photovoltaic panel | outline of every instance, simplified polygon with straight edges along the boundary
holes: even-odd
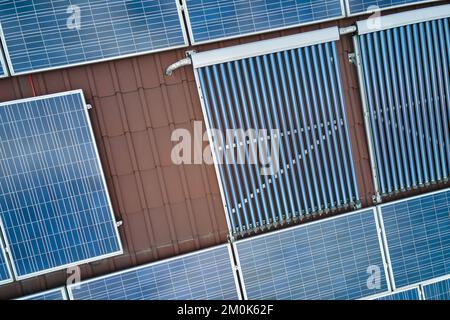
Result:
[[[316,299],[332,300],[337,299],[356,299],[387,291],[388,286],[379,236],[376,215],[373,208],[364,210],[303,225],[236,242],[235,244],[243,287],[248,299],[286,299],[293,300]],[[379,283],[373,283],[371,279],[374,272],[379,276]]]
[[[429,284],[423,286],[423,291],[425,299],[426,300],[450,300],[450,278],[445,280]]]
[[[68,287],[70,299],[81,300],[222,300],[239,299],[239,294],[236,285],[235,274],[231,264],[230,248],[227,244],[220,246],[157,262],[82,282]]]
[[[395,285],[398,288],[450,274],[450,189],[379,206],[384,228],[388,252]]]
[[[153,52],[180,47],[187,45],[187,39],[183,28],[180,7],[177,0],[161,0],[157,1],[137,0],[130,1],[124,0],[80,0],[76,1],[62,0],[55,1],[49,0],[33,0],[31,1],[0,1],[0,21],[3,32],[3,42],[12,75],[14,75],[108,60]]]
[[[10,269],[6,256],[4,248],[4,245],[0,235],[0,285],[11,282],[12,280],[12,276],[10,270]]]
[[[120,240],[88,115],[87,107],[81,90],[9,102],[0,104],[0,221],[6,244],[9,250],[15,275],[20,279],[119,254],[122,252]]]
[[[301,1],[289,0],[285,1],[273,0],[257,0],[253,1],[231,0],[184,0],[187,14],[187,19],[193,43],[202,43],[252,34],[270,31],[302,25],[322,22],[328,20],[337,19],[344,16],[344,10],[342,0],[307,0]]]
[[[415,288],[403,291],[395,292],[394,293],[382,296],[375,299],[373,300],[420,300],[420,294],[418,288]]]
[[[31,295],[20,298],[17,300],[33,300],[50,301],[67,300],[67,296],[66,293],[65,288],[59,288],[57,289],[51,290]]]
[[[373,12],[377,10],[391,9],[399,7],[430,2],[436,2],[441,0],[346,0],[347,11],[348,15],[355,15]]]

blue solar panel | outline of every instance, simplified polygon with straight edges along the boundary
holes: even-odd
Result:
[[[68,287],[70,298],[77,300],[208,300],[235,299],[239,298],[234,271],[231,264],[231,259],[228,245],[224,245],[214,248],[200,251],[147,265],[83,282],[79,284],[75,284]]]
[[[253,1],[231,0],[185,0],[187,11],[188,22],[194,43],[200,43],[222,39],[264,32],[318,22],[343,17],[343,8],[341,0],[308,0],[300,1],[290,0],[286,1],[274,0],[257,0]]]
[[[0,285],[3,284],[7,283],[12,281],[12,278],[7,260],[4,249],[4,246],[0,235]]]
[[[248,299],[290,299],[294,300],[313,299],[355,299],[387,291],[388,287],[374,209],[367,209],[358,212],[319,221],[265,235],[236,242],[236,246],[243,284]]]
[[[52,290],[51,290],[44,292],[39,293],[24,297],[17,299],[20,300],[35,300],[50,301],[67,300],[66,293],[64,288],[60,288]]]
[[[412,198],[380,206],[381,213],[384,224],[384,228],[393,276],[396,287],[402,287],[445,275],[450,273],[450,189],[439,192]]]
[[[134,55],[148,53],[187,45],[185,32],[182,26],[179,6],[176,0],[147,1],[143,0],[130,1],[122,0],[80,0],[76,1],[64,0],[55,1],[49,0],[34,0],[30,1],[0,1],[0,20],[4,37],[4,44],[13,74],[18,74],[76,65]]]
[[[407,290],[398,292],[379,297],[373,300],[420,300],[420,296],[419,291],[417,288]]]
[[[86,262],[121,253],[121,245],[94,139],[82,91],[73,91],[59,94],[9,102],[0,104],[0,216],[6,244],[11,254],[14,272],[19,279],[63,268],[66,266]]]
[[[450,300],[450,278],[445,280],[426,285],[423,286],[423,291],[425,300]]]
[[[398,7],[429,2],[438,1],[440,0],[346,0],[347,7],[347,11],[349,15],[354,15],[366,13],[376,11],[374,10],[390,9]]]

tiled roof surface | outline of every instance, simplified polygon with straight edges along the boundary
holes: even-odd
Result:
[[[165,68],[170,64],[184,57],[185,49],[37,74],[0,80],[0,102],[33,96],[32,81],[36,95],[40,95],[82,88],[87,100],[93,107],[90,113],[96,139],[117,219],[123,221],[120,231],[125,253],[117,257],[81,266],[82,279],[99,275],[225,242],[227,234],[227,226],[214,167],[206,165],[173,165],[170,156],[172,145],[170,140],[171,132],[176,128],[185,128],[193,132],[193,121],[203,119],[193,72],[190,67],[179,69],[170,78],[164,75]],[[348,61],[348,53],[353,52],[352,36],[344,36],[337,44],[340,58],[355,167],[363,206],[371,205],[373,191],[369,158],[359,93],[356,70]],[[64,285],[67,276],[65,271],[61,271],[0,287],[0,299],[6,299]],[[194,49],[200,51],[334,26],[335,22],[205,45]],[[356,19],[348,19],[338,22],[340,26],[352,25]]]

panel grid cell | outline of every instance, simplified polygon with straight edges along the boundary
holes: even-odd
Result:
[[[74,91],[65,93],[10,102],[0,104],[0,222],[11,257],[14,271],[18,278],[25,278],[42,273],[64,268],[66,266],[99,259],[121,253],[121,245],[94,138],[90,124],[85,101],[81,91]]]
[[[234,0],[230,1],[226,0],[184,0],[187,11],[187,16],[188,22],[193,39],[193,43],[202,43],[258,33],[265,32],[312,23],[318,23],[322,21],[336,19],[343,17],[343,5],[341,0],[311,0],[299,1],[291,0],[287,1],[271,0],[258,0],[254,1]]]
[[[347,10],[348,15],[352,16],[353,15],[357,15],[372,12],[379,10],[383,10],[396,8],[405,6],[418,4],[432,2],[436,2],[441,0],[346,0]]]
[[[227,245],[201,251],[159,262],[146,265],[72,285],[68,287],[70,298],[77,300],[227,300],[239,298],[238,290],[236,286],[235,275],[231,263],[229,249]]]
[[[390,204],[379,206],[381,214],[394,281],[397,288],[414,284],[450,274],[450,189],[440,192],[408,199]]]
[[[425,300],[450,300],[450,278],[448,279],[437,282],[428,284],[423,286],[423,291]]]
[[[300,300],[309,299],[337,300],[346,299],[356,299],[387,291],[388,287],[374,209],[369,209],[358,212],[331,218],[257,237],[239,241],[235,245],[244,289],[248,299]]]
[[[24,1],[0,1],[0,20],[3,33],[3,42],[11,71],[14,75],[89,63],[153,52],[187,45],[186,35],[182,23],[178,0],[145,1],[141,0],[134,1],[118,0],[82,0],[74,2],[67,0],[40,0]]]
[[[52,290],[51,290],[31,295],[20,298],[17,300],[24,300],[43,301],[52,301],[67,300],[67,296],[66,293],[65,288],[60,288]]]

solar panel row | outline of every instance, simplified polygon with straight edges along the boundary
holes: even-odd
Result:
[[[222,300],[239,299],[239,293],[231,260],[230,249],[226,244],[221,246],[212,248],[131,269],[97,278],[69,286],[68,289],[71,299],[80,300]]]
[[[46,70],[95,62],[136,55],[185,46],[188,44],[185,32],[181,23],[182,19],[178,1],[172,0],[149,1],[143,0],[134,1],[116,0],[82,0],[74,2],[67,0],[40,0],[22,1],[0,1],[0,21],[3,34],[2,39],[10,69],[13,75]]]
[[[63,268],[70,265],[86,262],[122,253],[120,241],[89,118],[82,91],[73,91],[64,93],[9,102],[0,104],[0,218],[3,235],[11,257],[13,270],[17,278],[21,279]]]

